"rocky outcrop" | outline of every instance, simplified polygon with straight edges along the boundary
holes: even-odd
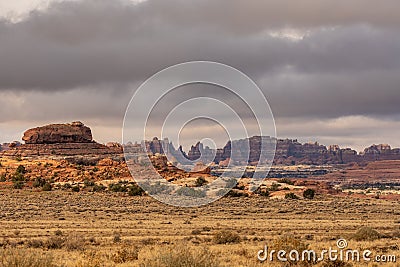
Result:
[[[317,165],[332,164],[362,163],[380,160],[400,160],[400,148],[392,149],[388,144],[373,145],[365,149],[363,153],[358,154],[355,150],[348,148],[341,149],[337,144],[327,147],[316,142],[302,144],[295,139],[278,139],[267,136],[255,136],[243,139],[230,141],[222,148],[212,149],[199,142],[194,145],[186,155],[181,146],[177,150],[167,138],[160,140],[156,136],[153,140],[140,143],[122,145],[115,143],[99,144],[93,141],[91,129],[80,122],[66,124],[53,124],[28,130],[24,134],[23,138],[25,145],[18,142],[0,145],[0,156],[19,157],[32,157],[69,158],[80,161],[92,158],[100,160],[104,158],[123,159],[123,149],[128,158],[147,157],[147,154],[168,156],[161,161],[157,159],[157,164],[164,168],[170,168],[171,162],[166,162],[167,159],[178,162],[182,165],[192,165],[194,161],[201,161],[209,165],[215,164],[223,167],[229,165],[256,165],[260,159],[272,158],[275,146],[274,164],[292,165],[299,164]],[[195,167],[195,171],[203,172],[202,167],[208,173],[209,169],[199,165]]]
[[[70,143],[89,143],[93,142],[92,137],[91,129],[80,122],[75,122],[67,124],[53,124],[41,127],[30,129],[25,132],[22,140],[27,144],[47,144]]]
[[[55,124],[34,128],[26,131],[23,138],[25,145],[18,142],[14,142],[8,145],[8,149],[1,152],[0,156],[9,157],[23,157],[34,158],[43,157],[51,159],[58,159],[62,158],[72,162],[86,164],[92,164],[104,158],[112,158],[116,160],[122,160],[122,146],[115,144],[107,146],[97,143],[92,138],[91,129],[80,122],[75,122],[67,124]]]
[[[398,148],[393,149],[387,144],[383,144],[375,145],[375,144],[365,149],[363,153],[361,153],[362,158],[363,158],[368,161],[383,160],[392,160],[399,159],[400,157],[400,149]]]

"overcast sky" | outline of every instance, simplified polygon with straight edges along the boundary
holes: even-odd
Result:
[[[261,0],[192,1],[184,0],[151,0],[138,2],[126,0],[76,0],[72,1],[52,0],[0,0],[0,142],[20,140],[23,132],[28,128],[51,123],[79,120],[92,128],[95,139],[100,142],[121,141],[121,131],[124,114],[130,99],[138,86],[150,76],[166,67],[179,63],[196,60],[207,60],[225,63],[246,73],[259,85],[268,100],[276,120],[277,136],[281,138],[297,138],[302,141],[318,141],[326,145],[333,144],[360,149],[373,143],[388,143],[395,147],[400,147],[400,22],[400,2],[396,0],[385,0],[378,2],[370,0],[281,0],[277,1]],[[203,89],[197,86],[187,90],[198,91]]]

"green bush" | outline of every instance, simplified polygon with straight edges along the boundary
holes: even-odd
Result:
[[[19,165],[16,170],[15,173],[18,174],[18,173],[21,174],[26,174],[26,172],[27,172],[25,167],[23,165]]]
[[[171,187],[168,186],[168,184],[162,183],[159,181],[155,181],[157,182],[149,183],[150,182],[141,183],[140,187],[141,186],[144,189],[146,193],[150,195],[159,194],[163,193],[164,194],[168,194],[172,191]]]
[[[12,177],[12,181],[25,181],[25,177],[23,173],[15,172],[15,173]]]
[[[49,168],[49,167],[53,166],[53,164],[48,162],[47,161],[44,165],[45,168]]]
[[[255,189],[254,193],[264,197],[270,197],[270,192],[266,189],[256,188],[258,189]]]
[[[198,187],[200,187],[207,184],[207,180],[203,177],[201,176],[197,178],[195,182],[195,186]]]
[[[313,199],[315,195],[315,190],[311,189],[308,189],[303,192],[303,197],[307,199]]]
[[[120,180],[120,182],[113,184],[115,183],[110,184],[109,186],[109,190],[113,192],[127,192],[128,190],[125,184],[123,184]]]
[[[24,187],[25,183],[22,181],[13,181],[13,188],[16,189],[22,189]]]
[[[141,187],[135,184],[134,184],[130,186],[128,190],[128,195],[131,196],[139,196],[143,195],[144,191]]]
[[[104,185],[100,184],[95,184],[92,189],[93,192],[100,192],[105,190],[106,188]]]
[[[33,187],[37,188],[38,187],[42,187],[46,184],[46,180],[40,177],[37,177],[33,183]]]
[[[4,174],[3,173],[0,177],[0,182],[5,182],[6,180],[6,175]]]

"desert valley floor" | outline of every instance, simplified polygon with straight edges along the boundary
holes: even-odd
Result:
[[[43,260],[54,266],[160,266],[156,262],[174,259],[163,259],[163,257],[172,257],[170,252],[185,254],[189,257],[193,257],[204,264],[195,266],[277,266],[277,262],[261,264],[257,259],[257,252],[266,245],[284,239],[296,246],[306,245],[316,250],[335,246],[337,238],[345,238],[352,249],[370,249],[376,253],[399,256],[400,218],[400,204],[399,200],[363,199],[339,196],[317,196],[314,200],[270,199],[261,196],[245,197],[226,197],[207,206],[196,208],[175,208],[158,202],[147,196],[133,197],[118,193],[104,192],[82,192],[22,190],[13,190],[3,189],[0,193],[0,245],[6,254],[8,250],[18,250],[27,253],[43,254]],[[356,232],[364,226],[376,230],[380,237],[357,237]],[[322,262],[315,266],[359,266],[360,262],[344,265]],[[371,263],[367,266],[400,266],[399,263]]]

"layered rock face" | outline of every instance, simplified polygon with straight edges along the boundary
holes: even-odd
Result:
[[[400,149],[393,149],[388,145],[374,145],[366,149],[363,153],[359,154],[354,150],[350,148],[341,148],[337,145],[332,145],[327,147],[316,142],[305,143],[303,144],[294,139],[277,139],[266,136],[254,136],[249,138],[230,141],[223,147],[215,150],[205,147],[199,142],[191,148],[187,154],[181,148],[175,149],[168,139],[162,140],[155,138],[151,141],[145,141],[148,152],[155,154],[168,154],[181,159],[180,162],[185,162],[185,159],[192,161],[198,160],[202,156],[211,156],[215,153],[215,158],[210,160],[221,166],[226,166],[230,161],[235,165],[249,164],[253,165],[257,164],[261,156],[265,157],[268,153],[272,153],[272,148],[276,145],[274,164],[292,165],[299,164],[312,165],[335,164],[360,163],[378,160],[393,160],[400,159]],[[261,144],[265,144],[264,151],[261,148]],[[231,158],[233,154],[235,158]]]
[[[399,159],[400,157],[400,149],[398,148],[393,149],[387,144],[383,144],[375,145],[375,144],[365,149],[361,156],[366,159],[370,161],[379,160],[392,160]]]
[[[91,129],[80,122],[73,122],[66,124],[53,124],[41,127],[30,129],[25,132],[23,138],[25,144],[21,145],[9,146],[7,150],[1,152],[0,156],[17,157],[40,157],[57,158],[61,157],[73,161],[86,161],[97,160],[108,157],[115,158],[122,158],[122,147],[115,144],[107,146],[97,143],[93,141]]]
[[[91,129],[80,122],[75,122],[68,124],[53,124],[41,127],[30,129],[25,132],[22,140],[27,144],[46,144],[69,143],[89,143],[93,142],[92,137]]]

